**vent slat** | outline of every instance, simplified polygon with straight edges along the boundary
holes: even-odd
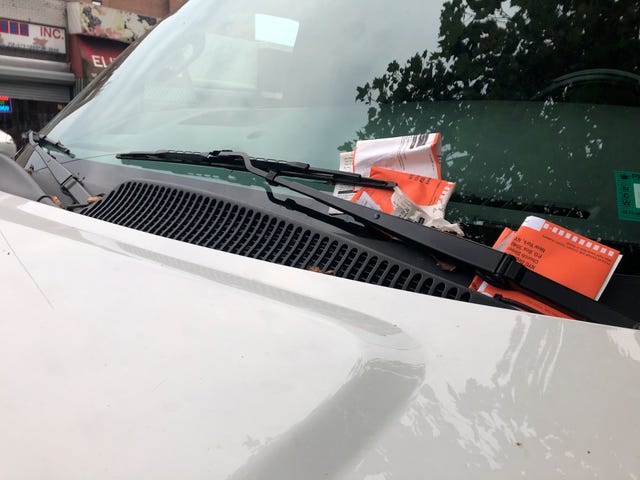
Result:
[[[323,256],[318,262],[317,266],[321,269],[325,271],[330,270],[334,270],[335,266],[336,260],[346,253],[347,245],[341,244],[337,241],[333,241],[328,247]]]
[[[230,246],[236,243],[236,240],[242,237],[243,231],[248,225],[248,219],[253,218],[253,211],[245,208],[241,208],[238,213],[238,214],[230,227],[226,232],[226,234],[223,239],[214,246],[213,248],[225,251],[230,251]]]
[[[384,286],[391,286],[399,271],[399,266],[395,264],[394,264],[390,266],[385,275],[383,276],[380,284]]]
[[[347,277],[348,272],[351,270],[351,266],[355,263],[358,256],[358,248],[353,248],[347,251],[339,260],[339,262],[334,269],[337,275],[341,277]]]
[[[145,231],[160,235],[160,227],[166,224],[166,218],[167,210],[174,201],[177,194],[177,192],[170,190],[163,190],[158,200],[158,207],[154,209],[153,214],[148,216],[148,220],[146,220],[143,227]]]
[[[223,226],[222,229],[223,234],[217,235],[210,248],[222,250],[225,250],[221,247],[229,242],[229,238],[232,238],[236,231],[241,226],[241,222],[247,212],[246,207],[238,207],[234,206],[232,214],[227,217]]]
[[[200,209],[202,201],[202,197],[193,195],[188,195],[185,201],[184,207],[178,215],[178,218],[183,217],[180,221],[175,221],[173,227],[167,232],[167,236],[171,238],[180,239],[181,237],[181,232],[189,228],[196,218],[200,218],[201,213]]]
[[[307,237],[306,240],[300,242],[299,247],[299,252],[293,256],[292,255],[291,266],[299,268],[304,268],[304,262],[303,257],[305,254],[310,255],[314,250],[319,242],[320,236],[318,233],[313,234],[308,230],[304,233]]]
[[[258,232],[254,232],[251,240],[245,249],[246,251],[245,255],[251,258],[260,258],[258,254],[265,242],[265,238],[269,237],[273,232],[278,222],[276,218],[263,215],[263,221],[259,224],[259,228],[262,227]]]
[[[187,207],[190,195],[182,192],[179,192],[175,195],[173,204],[169,206],[165,215],[165,220],[162,225],[159,225],[158,234],[172,239],[172,231],[175,231],[176,224],[183,215]]]
[[[121,224],[130,228],[147,231],[146,227],[148,223],[149,216],[147,215],[153,213],[154,206],[152,205],[156,202],[159,202],[163,194],[162,190],[155,188],[148,193],[150,199],[145,202],[146,205],[142,208],[132,209],[132,213],[129,218],[132,220],[124,220]]]
[[[225,203],[220,216],[218,217],[216,222],[211,222],[211,227],[204,238],[203,237],[204,243],[201,245],[212,248],[220,234],[226,233],[225,228],[229,223],[229,218],[234,215],[238,208],[236,205]]]
[[[197,232],[201,231],[206,225],[205,219],[211,218],[213,214],[216,202],[210,198],[202,197],[202,199],[200,208],[197,214],[194,214],[192,221],[185,223],[184,227],[177,231],[176,235],[176,239],[183,241],[190,242],[191,239],[197,237]]]
[[[121,225],[124,218],[135,214],[135,204],[136,194],[144,187],[135,185],[130,188],[126,189],[121,193],[121,197],[119,201],[123,208],[115,209],[109,214],[114,223]]]
[[[301,262],[300,268],[308,269],[316,265],[317,260],[321,257],[323,253],[322,253],[329,243],[329,238],[323,235],[316,244],[311,247],[306,261]]]
[[[106,217],[106,218],[110,218],[115,210],[119,208],[120,203],[116,199],[120,197],[122,191],[127,188],[127,184],[122,184],[109,195],[111,201],[107,202],[101,201],[94,205],[92,209],[93,214],[92,217],[101,220]]]
[[[377,256],[372,256],[365,262],[357,272],[354,279],[360,281],[367,282],[376,265],[378,264],[379,260]]]
[[[299,240],[301,236],[302,228],[298,226],[286,240],[283,244],[278,255],[275,259],[274,262],[279,264],[288,265],[291,257],[296,244]]]
[[[242,227],[235,239],[235,240],[230,243],[225,251],[232,253],[237,253],[245,244],[249,243],[254,233],[258,231],[257,227],[263,217],[259,212],[257,213],[250,210],[249,220]]]
[[[410,277],[410,270],[406,269],[403,269],[394,280],[392,286],[394,288],[401,289],[405,290],[405,286],[408,281]]]
[[[280,234],[272,247],[269,252],[264,259],[270,262],[274,262],[277,257],[283,252],[286,247],[285,238],[286,240],[293,229],[292,224],[283,222],[284,226],[285,225],[283,229],[281,229]]]
[[[205,219],[202,226],[191,239],[190,242],[197,245],[206,246],[207,242],[212,238],[214,230],[220,225],[218,219],[225,215],[231,207],[230,204],[217,201],[215,205],[210,217]]]
[[[278,221],[273,226],[265,240],[264,244],[257,250],[255,258],[259,258],[268,261],[268,260],[272,253],[277,247],[278,240],[281,239],[284,232],[286,222],[282,221]]]

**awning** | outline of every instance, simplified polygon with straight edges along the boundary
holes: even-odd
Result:
[[[10,66],[0,65],[0,79],[6,81],[29,82],[64,85],[72,85],[74,82],[74,75],[69,72],[62,72]]]
[[[70,44],[72,69],[77,77],[84,78],[91,80],[96,76],[118,57],[118,55],[124,51],[128,45],[117,41],[72,35]]]
[[[18,99],[65,103],[69,102],[71,98],[71,87],[75,82],[74,75],[67,71],[60,71],[64,68],[69,69],[68,64],[61,64],[54,69],[41,67],[49,66],[35,60],[33,62],[23,61],[20,66],[0,64],[0,95],[4,95]]]

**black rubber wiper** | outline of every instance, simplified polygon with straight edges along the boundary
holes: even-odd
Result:
[[[212,165],[246,171],[264,179],[271,185],[281,186],[302,194],[323,204],[348,214],[361,223],[409,243],[419,246],[458,263],[466,265],[476,270],[484,279],[493,284],[522,291],[543,301],[550,302],[559,309],[570,315],[595,323],[632,328],[638,323],[612,309],[532,271],[516,261],[515,257],[492,248],[455,235],[443,232],[348,201],[284,177],[290,168],[278,166],[287,164],[273,161],[253,160],[246,153],[222,150],[204,154],[203,165]],[[164,151],[161,157],[168,161],[174,153]],[[132,158],[130,154],[121,154],[118,158]],[[193,154],[188,154],[189,164]]]
[[[356,186],[392,189],[397,185],[393,182],[384,181],[370,178],[354,173],[314,167],[308,164],[299,162],[286,162],[256,158],[251,160],[251,164],[262,170],[267,170],[283,176],[324,181],[334,184],[338,183]],[[174,163],[225,168],[225,169],[248,171],[243,162],[239,162],[237,153],[227,150],[214,151],[209,153],[190,152],[166,150],[159,150],[150,152],[133,152],[116,154],[116,158],[126,160],[144,160],[169,163]]]
[[[71,157],[71,151],[59,142],[55,142],[49,139],[45,136],[33,131],[29,131],[27,135],[28,143],[41,158],[63,191],[69,195],[76,203],[83,204],[92,196],[84,187],[80,179],[75,176],[52,155],[43,149],[41,145],[46,145],[54,148]]]

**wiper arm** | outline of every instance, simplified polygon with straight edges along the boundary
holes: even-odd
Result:
[[[46,152],[41,145],[49,145],[59,150],[68,155],[71,155],[71,151],[59,142],[55,142],[49,139],[45,136],[33,131],[28,131],[28,143],[41,158],[63,191],[73,198],[76,203],[84,204],[92,195],[84,187],[81,181],[74,175],[52,155]]]
[[[354,173],[314,167],[308,164],[299,162],[285,162],[263,159],[251,159],[251,163],[261,170],[268,170],[282,176],[325,181],[333,184],[337,183],[365,187],[392,189],[397,185],[393,182],[374,179]],[[133,152],[116,154],[116,158],[127,160],[144,160],[169,163],[174,163],[225,168],[225,169],[248,171],[243,162],[238,162],[238,153],[227,150],[222,150],[205,153],[164,150],[149,152]]]
[[[351,202],[312,188],[306,185],[281,177],[277,171],[264,171],[245,154],[240,152],[220,152],[220,155],[241,159],[247,171],[265,179],[271,184],[285,187],[314,199],[326,205],[340,210],[366,225],[376,228],[398,238],[425,248],[477,269],[484,279],[493,284],[519,290],[545,301],[549,301],[567,313],[595,323],[632,328],[636,326],[636,322],[598,302],[532,271],[516,261],[515,257],[470,240],[437,230]]]
[[[638,323],[606,306],[530,270],[516,261],[515,257],[492,248],[455,235],[443,232],[348,201],[284,177],[291,167],[278,167],[287,163],[258,160],[253,160],[246,153],[222,150],[203,155],[202,164],[220,166],[237,170],[244,170],[264,179],[270,184],[284,187],[348,214],[361,223],[409,243],[416,245],[471,267],[479,272],[485,280],[493,284],[522,291],[543,301],[550,302],[564,312],[582,319],[601,324],[632,328]],[[166,155],[173,156],[175,152],[162,152],[162,159]],[[131,158],[131,154],[121,154],[117,158]],[[190,164],[193,158],[189,152],[187,160]],[[152,154],[140,154],[147,159]]]
[[[28,139],[31,146],[35,143],[39,145],[39,146],[46,145],[53,147],[71,157],[71,151],[59,141],[54,141],[50,139],[45,135],[41,135],[40,133],[32,131],[28,131]]]

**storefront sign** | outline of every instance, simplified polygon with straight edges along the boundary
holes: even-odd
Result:
[[[73,35],[71,48],[72,56],[72,69],[77,76],[91,80],[114,61],[122,51],[126,48],[126,44],[110,40],[77,36]],[[76,51],[80,55],[75,55]]]
[[[62,28],[47,26],[4,19],[0,19],[0,47],[24,49],[48,53],[63,54],[67,54],[66,30]]]
[[[158,23],[159,19],[121,10],[96,5],[77,2],[69,2],[67,7],[69,30],[70,34],[78,34],[109,39],[127,43],[131,43],[141,36]]]
[[[12,107],[11,98],[7,96],[0,96],[0,113],[11,113],[12,111]]]

